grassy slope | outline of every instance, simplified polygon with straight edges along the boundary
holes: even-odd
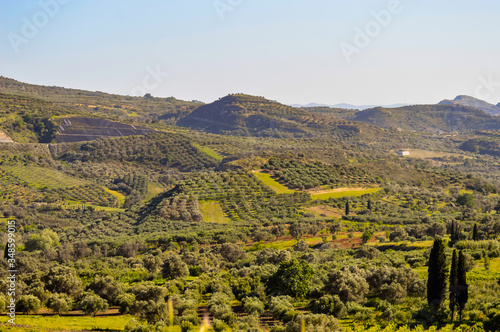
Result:
[[[209,156],[219,161],[221,161],[225,158],[217,153],[217,152],[210,148],[205,146],[202,146],[196,143],[193,143],[193,147],[194,146],[199,150]]]
[[[105,187],[103,187],[104,190],[112,195],[119,201],[120,205],[121,206],[122,206],[125,200],[125,195],[122,194],[116,191],[109,189]]]
[[[61,172],[51,169],[33,166],[2,166],[1,168],[10,172],[21,179],[36,187],[41,188],[46,186],[50,188],[66,188],[84,185],[85,181],[67,175]]]
[[[371,194],[376,192],[380,190],[380,188],[367,188],[362,190],[356,189],[357,190],[352,190],[352,188],[336,188],[338,189],[333,189],[332,192],[323,193],[317,194],[312,194],[312,200],[317,199],[324,200],[330,198],[340,198],[346,196],[361,196],[367,194]],[[338,190],[340,189],[346,189],[344,190]]]
[[[129,315],[111,316],[99,316],[95,317],[85,316],[46,316],[24,315],[16,315],[16,325],[25,325],[30,327],[13,327],[1,326],[0,331],[45,331],[62,330],[69,331],[92,330],[121,331],[124,330],[125,326],[133,317]],[[0,322],[7,323],[9,317],[5,316],[1,316]]]
[[[221,207],[218,202],[212,201],[208,202],[201,202],[201,210],[203,217],[203,218],[206,222],[215,223],[226,223],[230,222],[230,219],[226,216],[225,216],[223,211]]]
[[[266,185],[273,189],[276,193],[280,194],[287,193],[291,193],[295,192],[295,191],[281,184],[272,178],[270,174],[266,173],[256,172],[254,174]]]

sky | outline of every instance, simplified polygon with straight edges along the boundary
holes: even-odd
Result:
[[[414,0],[158,0],[141,1],[121,0],[0,0],[0,75],[28,83],[132,95],[150,93],[154,96],[211,102],[230,93],[244,93],[261,96],[288,104],[306,104],[312,102],[328,104],[345,103],[360,105],[385,105],[397,103],[435,103],[464,93],[497,104],[500,100],[500,37],[500,2],[488,0],[444,0],[440,1]]]

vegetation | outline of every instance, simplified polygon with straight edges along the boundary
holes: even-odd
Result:
[[[490,132],[463,132],[454,142],[420,133],[386,130],[335,117],[359,116],[357,112],[302,111],[257,97],[233,95],[193,112],[199,103],[152,97],[137,98],[27,85],[23,96],[17,83],[0,78],[1,99],[2,129],[18,142],[0,144],[0,225],[3,244],[7,243],[7,226],[15,220],[18,305],[17,327],[9,326],[4,316],[0,330],[57,330],[196,331],[208,324],[216,331],[300,331],[304,323],[306,331],[421,331],[425,329],[447,331],[499,331],[500,266],[500,210],[498,161],[495,156],[462,151],[459,146],[469,138],[495,135]],[[151,131],[131,136],[70,143],[39,144],[51,132],[49,124],[42,131],[43,118],[57,123],[72,118],[110,120]],[[446,159],[400,158],[390,151],[405,143],[448,152]],[[0,260],[0,308],[5,309],[8,300],[7,263],[5,257]],[[227,123],[208,123],[223,113],[228,116]],[[177,122],[204,130],[199,132],[173,125]],[[460,151],[469,158],[450,157]],[[36,109],[33,119],[23,116]]]

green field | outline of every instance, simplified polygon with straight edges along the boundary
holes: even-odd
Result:
[[[34,166],[2,166],[1,168],[6,171],[11,173],[22,180],[38,188],[42,188],[45,187],[58,189],[79,186],[86,184],[83,180],[69,176],[59,171],[52,169]]]
[[[147,185],[146,201],[147,200],[149,200],[165,190],[163,188],[152,182],[148,182]]]
[[[109,207],[91,204],[76,202],[72,202],[72,203],[64,205],[62,205],[63,208],[68,209],[74,209],[92,207],[97,211],[118,212],[123,212],[126,210],[125,209],[113,207]]]
[[[278,194],[291,193],[295,192],[295,191],[281,184],[272,178],[270,174],[266,173],[263,173],[257,172],[253,174],[258,177],[264,184],[268,186],[272,189]]]
[[[338,189],[334,189],[334,191],[325,193],[316,194],[312,194],[311,196],[313,200],[317,199],[321,200],[325,200],[329,198],[340,198],[346,196],[354,197],[359,196],[361,196],[367,194],[371,194],[376,192],[380,190],[380,188],[369,188],[362,190],[351,190],[347,187],[346,190],[338,191]]]
[[[103,187],[104,190],[114,196],[119,202],[120,206],[122,206],[125,200],[125,195],[122,194],[116,191],[110,189],[106,187]]]
[[[226,216],[225,216],[223,211],[221,207],[218,202],[212,201],[208,201],[210,202],[201,202],[201,210],[203,217],[203,218],[206,222],[215,223],[229,223],[230,219]]]
[[[193,146],[194,146],[199,150],[209,156],[219,161],[222,161],[224,157],[220,155],[215,151],[208,147],[199,145],[200,144],[194,143],[193,142]]]
[[[90,330],[113,331],[123,331],[126,325],[133,317],[129,315],[111,316],[99,316],[95,317],[85,316],[50,316],[28,315],[16,315],[16,324],[23,326],[21,327],[0,326],[0,331],[52,331],[56,330],[73,331]],[[2,316],[0,320],[1,323],[7,323],[9,318],[6,316]]]

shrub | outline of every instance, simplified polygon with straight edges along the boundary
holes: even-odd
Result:
[[[261,315],[264,311],[264,303],[257,298],[255,297],[247,297],[242,300],[243,306],[243,310],[247,313],[251,315]]]
[[[57,314],[66,313],[72,308],[72,301],[67,294],[52,294],[48,299],[47,303],[47,307]]]
[[[21,296],[20,296],[16,303],[16,306],[17,310],[26,314],[32,313],[35,314],[40,310],[41,306],[41,301],[36,297],[32,295],[23,295]]]

